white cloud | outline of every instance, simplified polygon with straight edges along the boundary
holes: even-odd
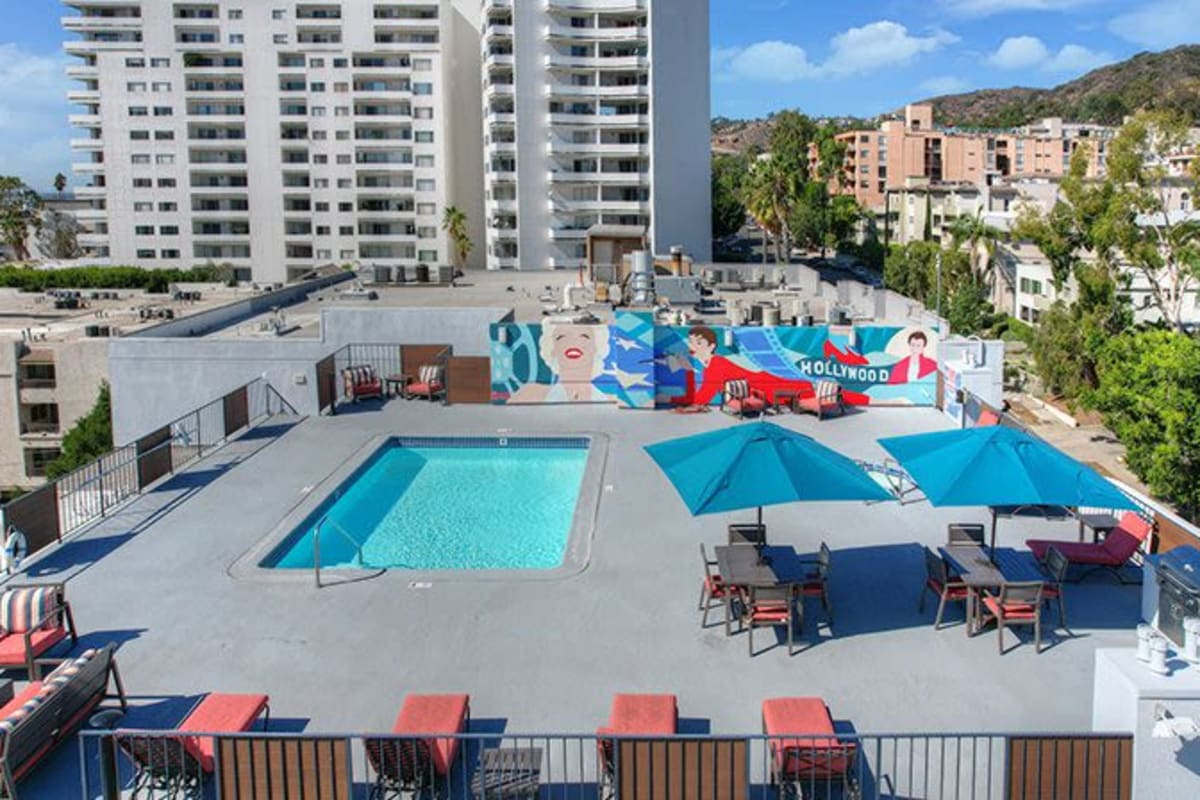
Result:
[[[69,165],[71,160],[65,119],[69,109],[65,96],[69,83],[64,73],[66,62],[61,56],[32,53],[14,43],[0,43],[0,143],[0,174],[16,174],[36,189],[48,189],[52,177],[60,171],[70,175]]]
[[[1161,49],[1200,41],[1200,0],[1157,0],[1157,2],[1140,3],[1137,9],[1113,18],[1108,26],[1111,33],[1136,44],[1155,49]]]
[[[843,32],[830,39],[830,57],[822,63],[811,62],[805,49],[793,43],[776,40],[761,41],[744,47],[714,48],[711,53],[711,67],[716,80],[726,82],[736,79],[764,82],[792,82],[824,76],[840,77],[871,72],[890,66],[906,64],[919,55],[937,50],[958,41],[958,37],[946,31],[935,30],[924,36],[914,36],[902,25],[889,21],[879,21]]]
[[[1029,36],[1021,36],[1006,38],[998,49],[987,58],[988,63],[998,68],[1012,70],[1029,68],[1045,62],[1049,57],[1049,51],[1039,38]]]
[[[1110,53],[1092,50],[1077,44],[1065,44],[1058,52],[1052,52],[1038,37],[1028,36],[1006,38],[998,49],[987,58],[987,63],[997,68],[1008,70],[1019,70],[1035,68],[1048,73],[1084,73],[1114,60]]]
[[[969,82],[957,76],[947,75],[934,77],[923,81],[920,85],[921,89],[933,95],[942,95],[959,93],[967,90],[972,86]]]
[[[983,17],[1006,13],[1022,11],[1064,11],[1095,1],[1093,0],[941,0],[941,6],[949,13],[964,17]]]

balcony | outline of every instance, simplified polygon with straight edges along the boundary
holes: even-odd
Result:
[[[65,73],[69,79],[84,80],[94,80],[99,78],[99,68],[97,65],[81,64],[73,64],[65,69]]]
[[[547,173],[547,180],[552,183],[636,184],[649,183],[649,172],[588,171],[558,170],[551,169]]]
[[[545,66],[549,68],[560,67],[598,69],[645,69],[649,67],[649,59],[643,55],[613,56],[573,56],[556,53],[550,53],[545,58]]]
[[[139,16],[76,16],[63,16],[60,21],[62,28],[67,31],[75,33],[114,31],[128,31],[141,29],[143,19]]]
[[[104,145],[104,138],[92,138],[74,138],[69,140],[69,145],[73,150],[82,151],[98,151],[103,149]]]
[[[78,127],[101,127],[101,114],[96,114],[72,114],[68,116],[68,122],[71,126]]]
[[[544,27],[543,35],[549,40],[582,41],[600,41],[643,42],[647,40],[648,34],[645,26],[611,27],[574,27],[557,24],[550,24]]]
[[[573,126],[602,126],[643,127],[649,125],[649,114],[603,114],[589,113],[585,114],[567,113],[550,113],[549,118],[550,125]]]
[[[577,85],[562,83],[552,83],[546,86],[546,95],[553,97],[598,97],[622,99],[627,98],[632,99],[649,97],[649,86],[644,84],[618,85]]]

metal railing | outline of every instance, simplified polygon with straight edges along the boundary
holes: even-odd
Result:
[[[1128,734],[1012,733],[842,734],[819,733],[645,737],[555,734],[464,733],[447,735],[215,733],[215,762],[210,774],[191,756],[184,738],[170,732],[120,730],[112,732],[84,731],[79,740],[83,798],[113,800],[137,790],[139,797],[166,797],[214,783],[218,797],[239,797],[247,781],[259,781],[257,796],[277,796],[263,783],[289,787],[289,797],[390,796],[392,791],[449,798],[525,798],[545,800],[785,800],[814,797],[895,800],[914,798],[936,800],[1077,797],[1122,799],[1129,797],[1132,777],[1132,736]]]
[[[327,523],[347,541],[354,547],[356,560],[361,567],[367,566],[363,557],[362,544],[356,540],[338,523],[329,519],[327,514],[317,524],[314,529],[313,544],[314,579],[317,588],[321,588],[321,550],[320,545],[322,529]]]
[[[49,544],[107,516],[126,502],[137,496],[158,478],[176,472],[212,450],[225,444],[232,435],[265,419],[281,413],[298,414],[295,408],[264,379],[259,378],[182,416],[129,444],[117,448],[84,465],[9,503],[3,509],[5,521],[15,521],[20,515],[22,503],[52,504],[56,515],[36,514],[37,525],[54,524],[55,530],[31,530],[28,523],[18,525],[30,541],[30,555]],[[229,408],[230,398],[236,398],[236,408],[231,418]],[[231,421],[238,426],[230,430]]]

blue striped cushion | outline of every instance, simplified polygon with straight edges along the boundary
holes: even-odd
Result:
[[[47,586],[45,587],[32,587],[7,590],[0,598],[0,628],[9,633],[23,633],[38,627],[56,605],[57,595],[57,587]]]

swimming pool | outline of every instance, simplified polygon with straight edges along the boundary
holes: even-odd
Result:
[[[588,438],[391,438],[385,439],[343,479],[259,562],[261,567],[278,570],[313,569],[315,538],[318,526],[321,568],[428,570],[551,570],[562,567],[577,514],[590,443]]]

